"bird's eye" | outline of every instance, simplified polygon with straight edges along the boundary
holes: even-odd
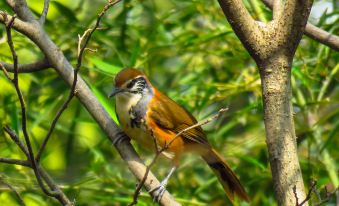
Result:
[[[129,89],[133,88],[133,86],[137,83],[139,85],[145,85],[146,81],[144,77],[139,77],[137,78],[132,80],[128,83],[126,87]]]
[[[128,83],[126,87],[129,89],[131,89],[134,85],[136,81],[135,80],[134,78],[133,80]]]

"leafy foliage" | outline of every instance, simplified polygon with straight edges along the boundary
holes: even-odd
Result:
[[[143,69],[158,88],[184,106],[201,120],[215,113],[222,107],[229,107],[229,111],[221,118],[204,127],[211,143],[226,159],[237,173],[252,198],[252,205],[275,205],[268,156],[266,147],[259,73],[255,64],[232,31],[216,1],[158,0],[137,1],[125,0],[108,12],[102,22],[101,29],[94,34],[89,46],[98,52],[87,51],[80,72],[94,93],[114,119],[114,104],[107,96],[112,88],[112,78],[123,67],[135,67]],[[77,100],[73,100],[59,122],[42,158],[42,164],[58,182],[69,197],[75,200],[77,205],[125,205],[131,201],[136,182],[117,153],[95,122]],[[318,188],[338,186],[339,141],[338,137],[339,89],[338,85],[339,53],[332,50],[304,36],[295,56],[292,73],[293,104],[295,111],[295,125],[298,139],[299,155],[305,183],[313,179],[318,180]],[[30,74],[20,74],[19,81],[27,103],[29,132],[33,140],[33,146],[37,149],[48,130],[52,118],[68,94],[68,87],[53,69]],[[75,65],[77,36],[93,24],[105,1],[98,0],[82,1],[59,0],[51,1],[45,29],[71,62]],[[178,201],[186,205],[225,205],[226,197],[215,176],[199,158],[188,155],[170,183],[168,188]],[[4,180],[17,188],[27,205],[58,205],[55,201],[46,197],[40,190],[31,171],[22,167],[1,164],[0,175]],[[8,124],[18,132],[20,127],[20,107],[14,88],[1,73],[0,78],[0,120],[2,126]],[[321,12],[321,19],[311,19],[316,25],[334,33],[339,33],[338,3],[334,0],[315,4],[328,4],[331,9],[324,12],[313,10],[313,17]],[[39,49],[19,33],[13,32],[15,45],[19,58],[19,63],[28,63],[43,58]],[[0,157],[24,158],[1,129]],[[272,13],[259,1],[246,1],[246,5],[257,20],[268,22]],[[4,27],[0,27],[0,61],[12,62],[6,39]],[[0,205],[18,205],[16,198],[6,187],[0,187]],[[164,177],[170,167],[167,160],[161,158],[153,169],[159,177]],[[38,16],[41,12],[43,1],[29,0],[28,5]],[[141,194],[138,205],[151,205],[152,201],[146,192]],[[147,163],[153,158],[152,153],[136,146]],[[4,2],[0,2],[0,7],[12,13]]]

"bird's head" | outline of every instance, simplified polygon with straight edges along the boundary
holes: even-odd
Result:
[[[110,98],[114,96],[116,96],[116,98],[125,98],[127,99],[132,98],[138,96],[143,96],[143,95],[148,93],[152,93],[152,87],[149,81],[144,73],[139,70],[132,68],[128,68],[122,70],[116,75],[114,83],[114,88],[112,92],[109,96]]]

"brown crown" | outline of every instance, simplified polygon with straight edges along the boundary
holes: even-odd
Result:
[[[120,87],[126,82],[129,80],[133,79],[138,76],[145,76],[145,74],[139,70],[132,68],[127,68],[122,70],[116,75],[115,80],[115,87]]]

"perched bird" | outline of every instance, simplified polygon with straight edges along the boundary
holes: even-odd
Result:
[[[150,82],[142,71],[131,68],[121,70],[115,77],[115,86],[110,96],[115,97],[116,103],[116,113],[123,131],[132,139],[136,141],[146,148],[155,150],[155,142],[159,148],[163,148],[168,143],[167,149],[162,153],[167,157],[171,159],[174,165],[167,176],[161,183],[159,187],[155,188],[157,199],[159,202],[166,189],[165,188],[170,177],[178,166],[180,157],[185,153],[190,152],[200,155],[214,172],[222,185],[229,199],[233,201],[235,195],[246,201],[250,200],[239,180],[235,174],[219,154],[210,145],[201,127],[195,127],[182,133],[181,135],[175,138],[176,134],[191,126],[196,124],[197,120],[186,110],[171,99],[157,90]]]

